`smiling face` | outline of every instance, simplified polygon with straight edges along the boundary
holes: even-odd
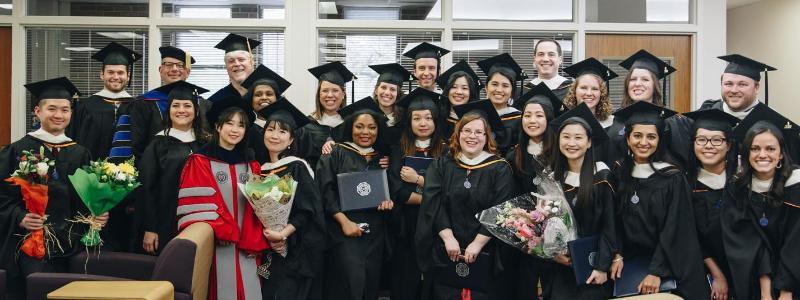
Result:
[[[196,115],[194,104],[189,100],[182,100],[174,99],[171,103],[169,110],[169,114],[171,123],[173,128],[181,128],[183,131],[191,127]]]
[[[230,120],[227,121],[220,126],[217,127],[217,131],[220,139],[219,142],[220,147],[228,150],[232,150],[244,137],[245,131],[245,125],[239,113],[232,115]]]
[[[378,102],[381,107],[385,108],[392,107],[395,103],[397,99],[398,91],[398,87],[397,85],[385,82],[381,82],[375,89],[374,93]]]
[[[414,76],[417,78],[419,86],[426,89],[431,90],[435,90],[435,82],[437,75],[437,58],[420,58],[415,60]]]
[[[181,80],[186,80],[189,75],[191,70],[186,67],[184,62],[180,60],[176,59],[172,57],[165,57],[161,60],[161,64],[158,68],[162,84],[163,85],[169,84]]]
[[[574,160],[583,159],[587,151],[592,146],[586,130],[581,124],[570,124],[563,127],[559,135],[559,151],[569,160]]]
[[[101,72],[100,77],[104,84],[104,88],[112,92],[117,93],[123,91],[126,87],[129,80],[129,74],[126,65],[105,65]]]
[[[755,102],[758,94],[759,83],[748,77],[742,75],[727,73],[723,73],[722,77],[721,88],[722,97],[725,103],[734,111],[740,111],[746,109]]]
[[[254,111],[258,111],[271,104],[277,101],[277,96],[275,92],[271,86],[264,84],[262,84],[257,86],[253,89],[252,102],[251,104]]]
[[[556,44],[548,41],[549,42],[542,42],[537,45],[535,50],[534,63],[538,73],[538,77],[546,79],[549,79],[558,74],[558,70],[562,61],[562,57],[558,54],[558,48]]]
[[[523,113],[521,122],[523,130],[530,138],[536,140],[540,140],[545,131],[547,127],[547,120],[545,112],[543,108],[540,104],[536,103],[532,103],[525,106]]]
[[[725,137],[724,132],[720,131],[698,128],[694,138],[695,138],[694,147],[694,154],[705,169],[711,170],[725,163],[726,156],[730,148],[730,144]]]
[[[576,82],[575,97],[578,104],[582,103],[586,103],[589,108],[594,112],[600,100],[601,94],[601,84],[598,78],[594,75],[586,74],[579,77]]]
[[[42,99],[36,107],[34,107],[34,113],[41,123],[41,128],[47,132],[56,135],[63,134],[70,121],[72,112],[70,101],[65,99]]]
[[[655,79],[650,71],[643,69],[633,69],[631,72],[630,78],[628,82],[627,89],[628,96],[634,101],[645,101],[652,102],[653,95],[654,91]]]
[[[354,143],[363,148],[372,147],[375,143],[377,139],[378,133],[378,125],[372,115],[366,114],[362,114],[357,116],[353,123],[352,132],[352,139]]]
[[[467,79],[464,75],[455,80],[452,86],[448,92],[448,99],[451,105],[454,106],[465,104],[469,101],[470,93],[470,87]]]
[[[432,114],[430,110],[418,110],[411,112],[411,129],[413,134],[419,139],[423,140],[428,139],[433,135],[435,128],[435,122]]]
[[[255,64],[250,53],[242,50],[225,53],[225,63],[226,69],[230,82],[234,82],[240,85],[254,70]]]
[[[510,98],[512,94],[512,84],[510,80],[506,77],[498,73],[494,73],[489,79],[486,87],[487,95],[489,99],[495,107],[496,109],[500,109],[506,107]]]
[[[650,125],[634,124],[632,128],[631,132],[627,139],[627,144],[633,155],[635,162],[640,163],[647,163],[652,155],[656,152],[660,138],[655,125]]]
[[[338,85],[331,83],[327,81],[321,81],[318,96],[320,105],[324,112],[328,114],[332,114],[336,112],[342,105],[345,94],[343,89]]]
[[[783,158],[781,148],[778,139],[770,132],[764,132],[755,136],[754,136],[749,153],[749,162],[756,178],[765,179],[773,178],[778,164]]]
[[[267,149],[271,153],[280,153],[286,150],[291,144],[293,142],[292,131],[285,126],[281,126],[278,122],[274,121],[270,121],[266,126],[264,132],[264,143]]]
[[[458,139],[462,154],[468,157],[473,158],[482,152],[487,142],[487,135],[485,123],[482,119],[475,119],[464,125],[460,130]]]

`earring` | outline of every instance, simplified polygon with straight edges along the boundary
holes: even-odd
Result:
[[[782,167],[782,162],[781,160],[777,166],[777,169],[781,169]]]

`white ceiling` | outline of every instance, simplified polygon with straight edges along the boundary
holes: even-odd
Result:
[[[761,1],[762,0],[727,0],[727,8],[728,10],[742,6],[754,3]]]

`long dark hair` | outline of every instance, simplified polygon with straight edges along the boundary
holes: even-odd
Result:
[[[733,133],[730,127],[724,129],[722,128],[712,128],[712,126],[702,127],[704,126],[698,126],[698,122],[696,121],[693,127],[691,139],[692,143],[692,152],[693,154],[690,159],[690,164],[686,171],[690,184],[693,186],[699,173],[699,168],[703,167],[701,162],[697,158],[696,154],[694,154],[694,141],[697,135],[698,129],[705,129],[711,131],[722,131],[725,139],[725,144],[729,146],[725,158],[726,159],[725,166],[725,171],[729,179],[736,169],[736,152],[734,148]]]
[[[542,167],[550,165],[553,157],[553,146],[556,141],[555,134],[548,124],[555,118],[552,106],[549,102],[535,99],[528,101],[522,109],[523,116],[526,106],[533,104],[539,104],[543,109],[547,123],[545,130],[542,135],[542,152],[535,158],[541,163]],[[525,165],[532,163],[527,161],[528,154],[527,149],[531,137],[529,137],[522,127],[522,122],[519,122],[518,138],[517,145],[514,150],[514,160],[512,164],[515,171],[527,176],[530,175],[525,169]]]
[[[295,134],[295,128],[289,124],[285,122],[278,120],[269,120],[265,125],[262,131],[262,143],[266,132],[269,127],[274,126],[278,129],[286,130],[290,135],[292,142],[288,145],[287,149],[285,149],[278,154],[278,159],[280,159],[289,156],[295,155],[297,147],[297,140]],[[266,148],[266,142],[265,147],[269,153],[269,148]]]
[[[771,188],[771,190],[767,193],[766,202],[773,206],[779,206],[783,201],[785,194],[785,183],[790,176],[793,170],[792,161],[788,154],[786,141],[782,132],[774,125],[765,121],[759,121],[752,126],[746,133],[740,151],[743,159],[748,161],[741,164],[742,170],[734,176],[734,185],[737,191],[749,194],[753,171],[749,162],[750,150],[755,137],[763,133],[771,133],[778,141],[782,158],[779,163],[781,167],[776,169]],[[749,199],[749,197],[737,197],[737,205],[742,208]]]
[[[242,121],[245,131],[249,123],[249,119],[247,113],[239,107],[229,107],[221,112],[215,124],[215,127],[212,134],[212,138],[209,143],[220,148],[220,138],[219,131],[225,123],[232,120],[234,116],[238,115]],[[247,135],[243,132],[243,137],[241,141],[235,145],[234,151],[250,160],[252,155],[252,154],[248,147]]]
[[[655,124],[625,124],[625,135],[626,147],[630,149],[626,142],[632,133],[633,126],[638,125],[653,125],[656,127],[659,140],[656,146],[656,150],[648,159],[648,163],[653,170],[659,175],[668,176],[668,171],[662,169],[660,170],[654,166],[653,162],[666,162],[677,167],[678,165],[669,153],[668,148],[670,141],[670,137],[669,133],[665,128],[664,120],[659,119]],[[617,183],[620,191],[620,195],[626,195],[633,190],[633,180],[632,173],[635,162],[632,154],[624,155],[621,160],[615,161],[619,168],[617,175],[619,179]],[[621,202],[623,197],[619,197]]]
[[[470,90],[469,95],[468,102],[478,99],[479,95],[479,90],[478,83],[474,81],[472,77],[467,74],[468,73],[462,71],[458,71],[451,74],[447,81],[447,84],[442,91],[442,114],[449,114],[451,109],[452,105],[449,101],[449,93],[450,89],[454,86],[456,80],[463,77],[465,78],[468,84]]]
[[[516,83],[517,83],[516,75],[507,72],[500,68],[494,71],[487,75],[486,81],[487,93],[488,89],[489,83],[495,75],[500,75],[506,78],[510,81],[511,89],[511,96],[508,98],[514,99],[518,98],[517,91]]]
[[[203,144],[207,141],[209,137],[204,128],[205,121],[201,119],[202,115],[196,101],[191,101],[194,111],[194,118],[192,121],[191,127],[194,133],[196,140],[201,143],[199,144]],[[173,128],[172,123],[170,111],[172,104],[175,100],[182,100],[180,99],[169,99],[167,107],[167,117],[162,119],[162,124],[165,129],[165,135],[169,135],[169,131]]]
[[[589,205],[592,195],[592,189],[595,166],[594,155],[594,147],[593,143],[587,150],[584,156],[580,174],[580,183],[578,187],[577,200],[577,205]],[[556,180],[563,183],[569,170],[567,159],[558,147],[554,147],[554,151],[558,153],[553,155],[554,158],[553,169]],[[585,131],[588,140],[592,135],[591,126],[584,120],[578,117],[572,117],[564,121],[557,130],[558,139],[560,140],[560,134],[567,125],[575,124],[580,125]]]
[[[433,119],[434,129],[433,133],[430,138],[431,143],[429,153],[431,157],[438,157],[447,150],[446,143],[438,142],[442,140],[442,132],[444,129],[444,124],[439,116],[441,112],[434,108],[435,109],[425,109],[409,110],[403,115],[403,119],[399,124],[405,127],[402,132],[399,143],[399,147],[406,156],[413,156],[416,151],[415,140],[417,138],[412,129],[411,118],[413,111],[421,111],[430,110]]]

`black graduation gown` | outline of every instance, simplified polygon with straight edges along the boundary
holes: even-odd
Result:
[[[264,143],[264,128],[257,124],[253,122],[247,129],[246,133],[248,142],[248,147],[253,150],[256,159],[261,165],[269,161],[269,155],[266,147]]]
[[[574,80],[570,78],[566,78],[568,79],[566,80],[555,89],[550,90],[559,98],[557,99],[559,99],[563,101],[567,94],[569,90],[570,85],[572,84]],[[529,81],[524,85],[524,89],[523,94],[534,87],[536,86]]]
[[[583,204],[576,204],[577,188],[565,183],[564,188],[565,196],[569,203],[576,221],[578,237],[581,238],[593,236],[598,236],[598,249],[595,269],[605,272],[609,271],[614,256],[617,252],[614,206],[614,191],[608,179],[610,171],[605,169],[594,174],[591,198],[589,203]],[[576,285],[573,268],[549,261],[546,265],[545,270],[542,274],[543,299],[606,299],[610,297],[611,279],[602,285]]]
[[[333,127],[320,124],[315,120],[309,116],[312,119],[311,122],[300,128],[296,132],[296,144],[298,148],[296,154],[300,157],[306,160],[312,168],[316,168],[317,163],[320,158],[322,150],[322,146],[329,140],[333,140],[336,135]]]
[[[368,161],[355,150],[345,144],[336,144],[330,154],[321,156],[316,168],[316,178],[323,201],[327,232],[325,265],[324,294],[327,299],[376,299],[380,281],[381,267],[385,258],[384,253],[387,249],[387,229],[386,220],[389,215],[385,212],[380,212],[376,209],[368,209],[343,213],[354,223],[368,223],[370,232],[357,238],[351,238],[344,235],[339,224],[333,217],[336,213],[341,212],[337,181],[337,174],[381,169],[378,163],[380,157],[374,156]]]
[[[521,130],[521,123],[522,113],[518,111],[500,116],[502,122],[505,127],[503,131],[494,131],[497,133],[495,137],[497,144],[497,150],[500,156],[504,156],[508,152],[515,146],[518,140],[519,131]]]
[[[448,144],[449,144],[450,140],[451,137],[454,131],[455,126],[459,119],[453,118],[449,116],[448,116],[445,121],[446,122],[443,122],[444,129],[442,137],[444,142]]]
[[[702,255],[699,244],[692,209],[690,188],[683,173],[675,167],[668,167],[645,178],[632,178],[630,184],[633,188],[629,191],[618,194],[616,209],[619,216],[617,217],[618,239],[622,247],[622,254],[626,259],[642,256],[650,256],[649,274],[661,277],[671,277],[677,280],[677,293],[686,299],[710,299],[710,292],[703,267]],[[634,194],[641,200],[637,203],[632,203],[631,199]]]
[[[65,272],[67,267],[67,258],[77,252],[85,249],[79,240],[86,229],[86,225],[67,222],[80,214],[88,215],[89,211],[80,199],[68,179],[77,169],[90,162],[90,155],[88,150],[82,146],[72,142],[53,146],[59,149],[57,156],[47,148],[47,143],[27,135],[0,150],[0,212],[0,248],[0,269],[6,270],[8,283],[7,287],[10,295],[24,295],[24,278],[34,271]],[[24,149],[37,153],[43,145],[45,156],[56,162],[55,167],[50,167],[48,186],[47,222],[58,239],[61,247],[50,247],[48,255],[41,262],[29,257],[19,250],[22,235],[29,233],[19,225],[27,212],[20,188],[5,181],[19,166],[18,158]],[[19,252],[19,263],[16,257]]]
[[[765,203],[763,194],[752,191],[747,188],[738,189],[732,184],[728,184],[723,195],[722,229],[723,241],[732,275],[729,285],[734,287],[738,296],[742,299],[758,299],[760,295],[758,280],[761,275],[768,274],[772,281],[772,289],[792,291],[795,298],[800,291],[800,259],[796,253],[800,247],[800,183],[785,187],[785,198],[780,206],[772,206]],[[758,220],[765,216],[768,221],[767,226],[761,227]],[[743,203],[740,208],[737,201]]]
[[[723,195],[724,189],[713,189],[699,181],[695,180],[692,193],[692,198],[693,208],[701,250],[704,259],[711,258],[718,265],[729,284],[729,294],[733,295],[733,288],[731,279],[731,275],[722,239],[721,218]]]
[[[679,167],[686,168],[691,162],[693,158],[692,124],[691,120],[682,115],[675,115],[666,119],[664,123],[669,133],[670,138],[669,147],[669,153],[676,161]],[[605,149],[594,152],[604,156],[597,160],[604,160],[607,164],[611,165],[628,154],[628,147],[625,135],[625,126],[624,121],[620,121],[615,118],[613,124],[606,129],[609,138],[605,143]]]
[[[444,249],[444,244],[438,234],[441,230],[450,228],[462,249],[466,248],[479,233],[491,237],[490,233],[479,223],[475,216],[482,211],[512,198],[514,189],[513,173],[510,165],[502,158],[493,155],[476,166],[467,166],[448,154],[435,159],[427,170],[422,203],[419,214],[415,239],[417,250],[417,260],[421,271],[425,273],[447,265],[449,260]],[[472,299],[507,299],[504,295],[509,294],[507,288],[510,284],[504,273],[505,259],[499,251],[498,242],[492,238],[480,251],[489,253],[492,260],[493,273],[485,276],[491,280],[489,292],[472,291]],[[454,299],[461,293],[461,289],[442,285],[432,277],[434,289],[433,299]],[[464,183],[468,180],[472,188],[466,189]]]
[[[239,103],[248,103],[244,99],[242,95],[230,84],[228,84],[208,98],[209,101],[213,103],[224,100],[224,99],[233,98]],[[247,105],[248,107],[251,105]]]
[[[153,232],[158,234],[158,245],[157,254],[177,235],[177,219],[176,214],[179,184],[184,165],[191,154],[196,153],[202,145],[197,141],[185,143],[174,137],[169,136],[157,135],[146,149],[139,163],[139,178],[142,185],[141,192],[142,198],[137,204],[136,210],[137,228],[137,240],[136,249],[143,253],[141,242],[145,231]]]
[[[322,257],[324,249],[324,233],[325,229],[322,199],[315,181],[303,161],[293,161],[283,166],[270,170],[262,170],[262,175],[274,174],[280,177],[288,175],[298,182],[288,222],[297,229],[287,240],[288,253],[286,258],[269,250],[265,254],[271,257],[270,274],[269,279],[262,279],[262,291],[264,299],[307,299],[311,290],[312,280],[322,279]],[[320,294],[313,298],[321,298]]]

